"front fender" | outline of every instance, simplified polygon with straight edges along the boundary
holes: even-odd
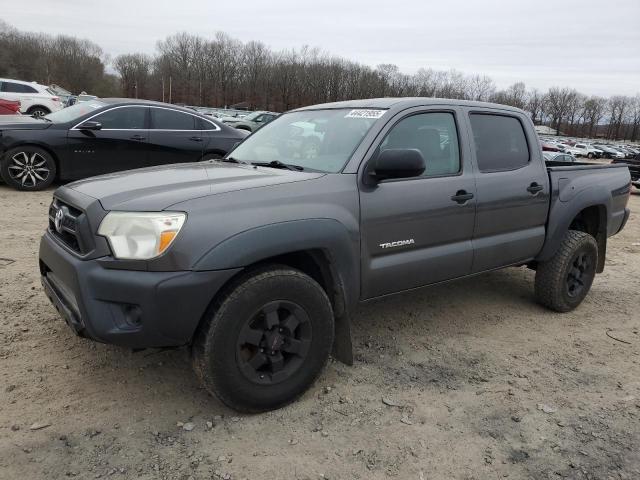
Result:
[[[225,270],[231,268],[242,268],[279,255],[301,251],[322,250],[329,261],[331,270],[341,284],[344,291],[345,303],[349,309],[358,302],[359,294],[359,239],[356,233],[350,233],[346,227],[337,220],[322,218],[281,222],[258,227],[239,233],[223,241],[204,254],[194,265],[194,270]]]

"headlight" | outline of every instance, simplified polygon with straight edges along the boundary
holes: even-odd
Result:
[[[186,214],[178,212],[159,212],[155,213],[141,212],[110,212],[103,219],[98,230],[98,234],[107,238],[115,257],[121,259],[150,259],[158,256],[168,249],[178,234],[186,219]]]

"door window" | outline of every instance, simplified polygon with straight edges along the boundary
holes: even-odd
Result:
[[[485,114],[472,113],[470,117],[476,152],[478,167],[481,172],[509,171],[521,168],[528,164],[530,156],[524,131],[521,123],[517,118],[505,115]]]
[[[6,82],[2,82],[1,91],[9,93],[39,93],[36,89],[30,86],[11,82]]]
[[[381,144],[380,150],[391,149],[416,149],[421,152],[426,164],[426,168],[422,176],[428,177],[433,176],[452,175],[460,172],[460,157],[457,130],[453,114],[446,112],[433,112],[413,115],[405,118],[393,126]]]
[[[160,108],[152,108],[152,128],[160,130],[192,130],[196,129],[196,124],[194,116],[173,110]]]
[[[116,108],[100,114],[92,119],[102,124],[102,130],[124,130],[145,129],[145,124],[146,108],[142,107],[124,107],[122,108]]]

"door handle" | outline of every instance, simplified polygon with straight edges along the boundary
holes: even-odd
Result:
[[[543,186],[535,182],[532,182],[527,189],[528,192],[534,195],[536,194],[544,188]]]
[[[141,141],[145,140],[145,137],[140,135],[134,135],[129,139],[134,140]]]
[[[458,190],[455,195],[452,196],[451,199],[459,204],[463,204],[474,197],[473,193],[468,193],[467,191],[463,190]]]
[[[189,140],[197,142],[201,142],[203,141],[203,137],[193,136],[189,138]]]

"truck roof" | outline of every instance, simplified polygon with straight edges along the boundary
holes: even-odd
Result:
[[[380,98],[353,100],[312,105],[293,110],[296,111],[321,109],[358,108],[385,109],[404,109],[418,106],[433,105],[457,105],[471,107],[489,107],[498,109],[523,113],[523,110],[518,108],[500,104],[485,102],[452,99],[425,97],[386,97]]]

